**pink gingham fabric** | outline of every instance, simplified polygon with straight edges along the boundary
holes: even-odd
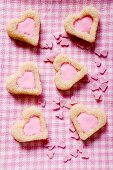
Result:
[[[109,0],[77,0],[79,1],[71,0],[45,0],[40,1],[36,0],[0,0],[0,170],[72,170],[113,170],[113,2]],[[6,30],[6,26],[8,21],[13,18],[19,17],[22,11],[31,8],[37,11],[41,17],[41,31],[40,42],[43,40],[54,40],[52,33],[60,31],[63,31],[63,26],[64,18],[70,13],[77,12],[87,5],[93,5],[101,12],[100,20],[95,47],[107,48],[109,52],[108,58],[101,58],[102,64],[106,66],[108,70],[106,74],[109,81],[108,85],[109,85],[108,89],[103,96],[103,101],[98,104],[95,100],[90,89],[90,84],[79,83],[71,89],[71,91],[59,94],[68,99],[73,95],[77,100],[78,102],[86,104],[90,106],[97,105],[103,109],[104,109],[107,114],[107,126],[94,135],[94,136],[85,142],[85,146],[90,156],[89,160],[83,160],[78,157],[66,163],[63,162],[63,155],[64,151],[69,152],[71,147],[75,145],[75,140],[70,139],[69,129],[68,128],[70,123],[68,110],[67,109],[64,115],[64,120],[58,120],[55,116],[56,112],[52,111],[52,99],[58,92],[54,84],[54,76],[55,72],[51,63],[45,64],[43,61],[46,56],[52,50],[43,50],[38,47],[34,48],[21,42],[15,41],[8,37]],[[40,69],[41,79],[43,90],[43,96],[47,102],[46,107],[42,109],[46,120],[49,132],[49,138],[55,142],[61,139],[65,139],[66,143],[66,149],[64,150],[60,148],[56,149],[54,158],[51,161],[47,156],[47,149],[43,147],[43,142],[35,142],[20,144],[13,139],[10,132],[10,127],[16,119],[21,119],[21,113],[24,108],[33,105],[38,106],[38,97],[14,96],[8,93],[6,89],[6,80],[9,75],[16,72],[20,63],[24,62],[26,61],[32,61],[36,62]],[[54,41],[54,49],[68,54],[82,63],[86,64],[89,72],[92,73],[96,67],[93,61],[95,55],[93,50],[87,50],[78,48],[76,45],[71,44],[71,46],[66,48],[59,47]]]

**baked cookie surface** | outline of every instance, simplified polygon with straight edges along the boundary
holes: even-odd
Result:
[[[28,62],[24,62],[26,63],[21,64],[19,70],[14,74],[13,74],[10,76],[9,77],[6,84],[6,87],[8,91],[9,92],[13,94],[20,94],[33,95],[37,95],[37,96],[41,94],[42,93],[42,89],[40,79],[38,66],[34,63],[30,61]]]
[[[40,18],[38,14],[33,10],[29,9],[31,10],[26,10],[26,11],[22,13],[21,17],[16,19],[13,19],[8,23],[7,28],[7,32],[8,34],[11,38],[19,40],[30,44],[34,46],[37,46],[38,45],[40,29]]]
[[[65,31],[69,34],[73,36],[75,36],[91,43],[93,43],[95,41],[96,37],[96,33],[98,25],[99,19],[99,13],[96,8],[95,8],[91,6],[86,6],[80,13],[76,14],[71,14],[65,19],[64,24]]]
[[[56,57],[53,64],[54,66],[55,71],[56,69],[56,74],[54,80],[56,87],[60,90],[68,90],[76,83],[80,80],[87,74],[87,70],[86,66],[83,65],[79,63],[75,60],[71,58],[65,54],[61,54],[57,56]]]
[[[47,129],[45,120],[40,109],[34,106],[33,106],[26,108],[22,113],[23,120],[17,121],[14,123],[11,129],[11,133],[14,138],[15,139],[19,142],[28,142],[36,140],[44,140],[48,138],[48,131]]]
[[[104,111],[96,107],[92,108],[88,108],[87,106],[81,104],[77,104],[73,106],[70,110],[70,117],[73,124],[79,135],[82,140],[85,140],[91,136],[106,124],[106,115]]]

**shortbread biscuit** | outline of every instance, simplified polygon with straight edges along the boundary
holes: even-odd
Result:
[[[14,138],[15,139],[19,142],[28,142],[38,140],[44,140],[48,138],[48,131],[47,129],[45,120],[40,109],[34,106],[32,106],[28,108],[23,111],[22,114],[23,120],[18,121],[17,120],[14,124],[11,129],[11,133]]]
[[[21,63],[19,70],[18,69],[17,73],[13,74],[10,76],[9,77],[7,81],[6,85],[8,92],[12,93],[13,94],[20,94],[33,95],[37,95],[37,96],[41,94],[42,93],[42,89],[39,75],[39,71],[38,67],[35,63],[28,61],[30,62],[26,62],[22,64]]]
[[[100,109],[95,107],[93,108],[89,108],[86,106],[81,104],[77,104],[73,106],[72,106],[70,110],[70,117],[73,124],[79,135],[82,140],[86,140],[88,138],[96,132],[106,124],[106,115],[104,111]]]
[[[91,43],[93,43],[95,41],[96,37],[96,33],[98,25],[99,19],[99,13],[96,8],[89,6],[88,6],[84,8],[83,9],[80,13],[76,14],[72,14],[71,16],[71,14],[65,19],[64,24],[65,31],[69,34],[73,36],[75,36],[82,39],[87,41]]]
[[[33,10],[29,9],[31,10],[28,10],[22,13],[21,17],[17,19],[13,19],[8,23],[7,30],[8,34],[11,38],[26,42],[34,46],[37,46],[38,44],[39,39],[40,25],[40,18],[38,14]]]
[[[54,64],[54,67],[56,71],[55,79],[54,79],[56,87],[61,90],[66,90],[70,89],[73,85],[83,78],[87,73],[87,69],[86,66],[83,65],[77,62],[73,59],[64,54],[61,54],[57,56],[56,57],[53,64]]]

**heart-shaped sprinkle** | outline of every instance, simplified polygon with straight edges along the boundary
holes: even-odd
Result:
[[[77,104],[77,102],[74,96],[72,96],[71,99],[70,104],[71,102],[71,105]]]
[[[53,42],[51,41],[49,41],[47,42],[48,48],[52,49],[53,47]]]
[[[61,103],[60,102],[60,96],[55,96],[53,100],[53,102],[55,102],[57,104]]]
[[[80,153],[82,153],[84,150],[84,146],[82,142],[79,142],[76,147],[77,151]]]
[[[61,33],[57,32],[53,34],[54,38],[57,40],[59,40],[61,36]]]
[[[35,82],[33,73],[29,71],[28,73],[28,71],[26,72],[21,76],[23,77],[18,78],[17,83],[18,86],[22,88],[29,89],[34,89],[35,87]]]
[[[64,163],[65,163],[71,160],[71,155],[70,155],[66,153],[64,155]]]
[[[51,151],[48,151],[47,156],[51,159],[54,157],[55,153],[52,149]]]
[[[43,99],[38,99],[38,103],[41,104],[42,107],[45,107],[46,103],[47,102]]]
[[[26,35],[32,37],[35,35],[35,22],[32,18],[28,18],[26,19],[22,22],[20,22],[17,26],[17,28],[18,32]]]
[[[93,92],[93,93],[95,100],[99,101],[102,100],[102,93],[100,91],[97,91]]]
[[[97,48],[94,52],[94,53],[100,57],[101,56],[100,49]]]
[[[39,118],[35,116],[29,119],[31,120],[24,126],[24,131],[25,135],[34,135],[39,134],[41,129],[40,122]]]
[[[61,43],[62,39],[62,37],[59,37],[61,38],[57,40],[56,43],[59,44]]]
[[[95,116],[84,113],[81,113],[77,118],[78,123],[79,123],[81,128],[83,131],[84,132],[88,132],[94,128],[98,126],[98,120]]]
[[[93,82],[95,83],[92,83],[91,90],[94,91],[98,90],[99,88],[99,84],[97,82]]]
[[[85,32],[89,33],[91,28],[91,26],[93,22],[92,18],[89,16],[87,16],[81,19],[78,19],[78,20],[74,22],[74,25],[75,29],[79,30],[77,31]]]
[[[96,72],[92,74],[91,77],[92,79],[97,80],[98,80],[98,72],[97,74]]]
[[[43,40],[40,45],[40,48],[43,49],[48,49],[47,41],[45,40]]]
[[[68,47],[70,45],[70,41],[65,38],[64,37],[60,43],[61,46],[64,47]]]
[[[73,106],[71,104],[70,101],[67,101],[65,104],[65,107],[69,109]]]
[[[78,140],[79,138],[79,136],[77,132],[75,130],[75,132],[71,134],[71,138]]]
[[[69,126],[69,130],[72,132],[75,132],[75,129],[73,125],[72,124]]]
[[[54,103],[53,104],[53,110],[57,110],[61,108],[60,107],[58,104]]]
[[[63,118],[63,113],[60,109],[58,112],[57,110],[56,117],[62,120]]]
[[[60,140],[57,145],[59,147],[63,149],[66,147],[66,144],[64,140]]]
[[[108,80],[105,76],[101,76],[99,79],[99,80],[101,84],[109,82],[108,81]]]
[[[84,150],[81,154],[81,158],[84,159],[89,159],[88,153],[85,151]]]
[[[48,57],[47,55],[48,62],[49,60],[52,64],[53,63],[55,58],[58,54],[58,51],[55,51],[50,54],[49,55]]]
[[[62,38],[68,38],[69,37],[67,33],[65,32],[64,31],[61,35]]]
[[[108,87],[108,84],[106,83],[102,83],[104,84],[100,84],[100,88],[104,93]]]
[[[65,99],[61,99],[60,102],[60,106],[62,109],[65,105],[66,101]]]
[[[107,57],[108,53],[108,51],[106,50],[102,50],[100,51],[101,57],[102,55],[105,59]]]
[[[78,158],[78,154],[76,150],[74,149],[73,148],[70,152],[70,156],[71,155],[76,158],[77,156]]]
[[[72,79],[77,73],[76,69],[74,67],[67,63],[64,63],[61,67],[61,76],[63,80],[64,81],[68,81]]]
[[[101,65],[101,61],[97,56],[94,60],[96,64],[97,67],[100,67]]]
[[[48,147],[49,150],[53,150],[55,148],[55,144],[52,145]]]
[[[107,68],[105,66],[101,66],[99,69],[100,74],[104,74],[106,72]]]

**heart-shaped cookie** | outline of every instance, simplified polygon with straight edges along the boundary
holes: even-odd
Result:
[[[8,78],[6,86],[8,91],[13,94],[22,94],[33,95],[37,95],[37,96],[41,94],[42,90],[41,85],[39,74],[39,71],[37,65],[35,63],[28,61],[30,62],[26,62],[21,65],[17,73],[16,73],[12,75]]]
[[[44,140],[48,138],[48,132],[46,127],[46,123],[42,114],[41,110],[38,108],[34,106],[32,106],[28,108],[23,111],[22,114],[23,120],[22,120],[15,122],[11,129],[11,133],[14,138],[19,142],[28,142],[36,140]]]
[[[97,28],[98,26],[99,18],[99,14],[96,8],[89,6],[86,7],[82,9],[84,10],[80,11],[82,12],[78,14],[73,14],[68,16],[65,20],[64,25],[65,30],[67,33],[87,41],[91,43],[93,43],[95,41]]]
[[[83,65],[77,62],[73,59],[64,54],[61,54],[57,56],[56,57],[53,64],[54,64],[54,67],[57,73],[56,72],[55,78],[54,80],[57,88],[61,90],[66,90],[70,89],[73,85],[83,78],[87,73],[87,68]]]
[[[102,110],[98,108],[89,108],[84,105],[81,104],[77,104],[73,106],[70,110],[70,116],[72,123],[73,121],[74,126],[77,131],[79,135],[82,140],[86,140],[88,138],[96,132],[106,124],[106,115],[103,110]]]
[[[21,17],[17,19],[13,19],[8,23],[7,30],[8,34],[11,38],[26,42],[34,46],[37,46],[38,44],[39,39],[40,25],[40,19],[38,15],[35,11],[30,9],[31,10],[28,10],[22,13]]]

